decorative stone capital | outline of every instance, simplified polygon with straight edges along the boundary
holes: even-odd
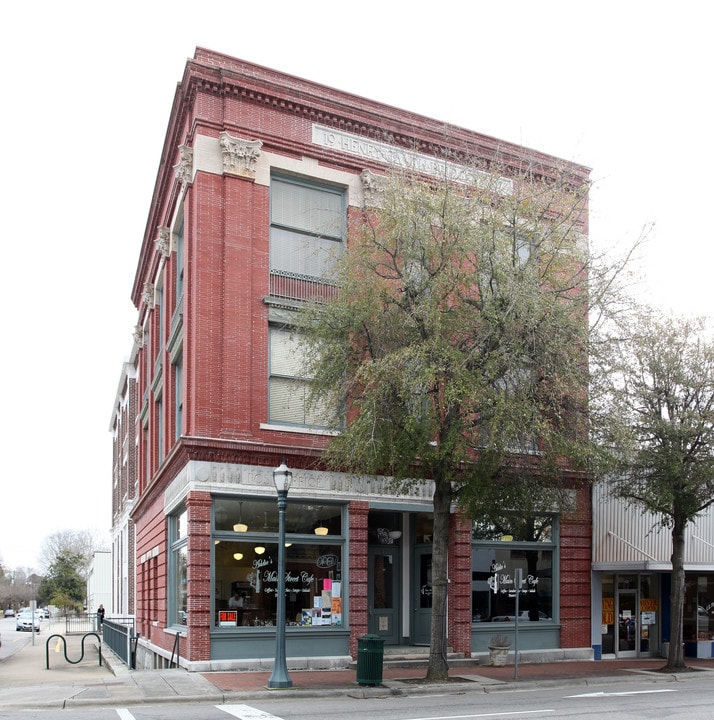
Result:
[[[362,172],[360,177],[363,185],[364,201],[365,206],[377,208],[381,206],[382,202],[382,197],[386,184],[386,178],[371,171],[365,168]]]
[[[256,165],[262,146],[262,141],[257,140],[251,141],[233,137],[224,131],[219,136],[219,140],[222,151],[223,167],[223,173],[253,179],[255,179]]]
[[[155,301],[155,287],[153,283],[147,282],[143,286],[142,298],[143,302],[151,309],[155,308],[154,307]]]
[[[145,335],[143,325],[136,325],[134,328],[133,337],[134,341],[138,348],[143,348],[144,344],[144,339]]]
[[[191,183],[193,179],[193,148],[183,145],[179,147],[179,163],[173,167],[177,178],[184,186]]]
[[[166,258],[170,255],[171,245],[170,228],[163,226],[158,226],[158,236],[155,242],[159,253],[162,257]]]

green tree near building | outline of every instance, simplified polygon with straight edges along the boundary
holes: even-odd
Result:
[[[685,529],[714,502],[714,342],[703,318],[663,317],[651,308],[641,308],[639,312],[625,314],[600,337],[598,354],[593,356],[593,392],[591,400],[591,420],[601,447],[599,474],[609,480],[613,494],[620,498],[652,513],[671,531],[672,547],[671,621],[669,652],[665,670],[677,672],[686,669],[683,651]]]
[[[65,550],[57,554],[54,560],[48,567],[47,574],[43,577],[37,592],[38,601],[40,605],[53,605],[68,610],[74,610],[82,608],[86,595],[86,582],[81,573],[86,563],[84,556],[80,553]]]
[[[595,266],[586,238],[588,182],[567,173],[530,166],[515,174],[505,168],[463,168],[457,181],[450,179],[451,164],[444,162],[444,176],[436,178],[394,168],[388,176],[371,178],[377,200],[350,218],[347,253],[335,260],[338,295],[334,300],[311,304],[299,314],[297,332],[302,340],[303,376],[310,379],[310,402],[336,432],[325,456],[335,469],[389,476],[397,489],[421,481],[433,482],[432,619],[427,681],[443,681],[449,672],[446,656],[447,564],[450,512],[455,501],[473,517],[550,509],[566,501],[568,484],[586,467],[590,454],[587,429],[588,314],[594,306],[602,314],[622,268],[616,264]]]

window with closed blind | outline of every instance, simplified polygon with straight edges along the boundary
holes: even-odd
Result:
[[[335,261],[343,252],[346,221],[345,194],[342,189],[326,186],[320,186],[282,177],[272,177],[271,184],[270,269],[271,277],[271,293],[283,296],[287,293],[295,299],[306,299],[315,293],[314,285],[324,283],[331,284],[334,276]]]
[[[329,299],[336,292],[335,279],[336,262],[343,253],[346,228],[346,197],[344,189],[283,176],[273,176],[271,180],[270,237],[270,296],[297,302],[309,300]],[[327,427],[325,409],[309,402],[309,386],[311,378],[306,377],[299,340],[287,325],[271,325],[269,333],[269,422],[274,423],[323,429]]]
[[[275,423],[306,426],[320,428],[326,426],[324,410],[318,405],[310,404],[308,400],[310,378],[303,375],[303,360],[298,338],[290,330],[281,327],[271,326],[269,335],[270,341],[269,417],[270,422]]]

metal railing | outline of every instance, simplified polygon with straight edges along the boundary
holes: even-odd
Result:
[[[294,301],[317,300],[329,300],[335,298],[338,292],[337,286],[328,280],[274,269],[270,271],[270,296]]]
[[[103,625],[103,637],[105,646],[110,648],[127,666],[130,670],[135,668],[135,659],[136,645],[138,641],[139,635],[135,633],[135,627],[134,618],[126,617],[105,619]]]
[[[65,616],[65,634],[75,634],[93,632],[99,631],[98,617],[97,613],[79,613]]]

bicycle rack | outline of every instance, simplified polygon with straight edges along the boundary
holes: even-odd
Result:
[[[99,651],[99,666],[102,666],[101,638],[98,634],[93,632],[83,634],[81,642],[81,654],[78,660],[71,660],[67,655],[67,647],[66,638],[60,634],[54,634],[49,637],[46,642],[46,669],[50,670],[49,663],[49,647],[50,641],[54,638],[60,638],[63,643],[63,649],[65,660],[71,664],[78,664],[84,659],[85,649],[85,642],[88,637],[92,636],[96,637],[99,642],[98,653]]]

